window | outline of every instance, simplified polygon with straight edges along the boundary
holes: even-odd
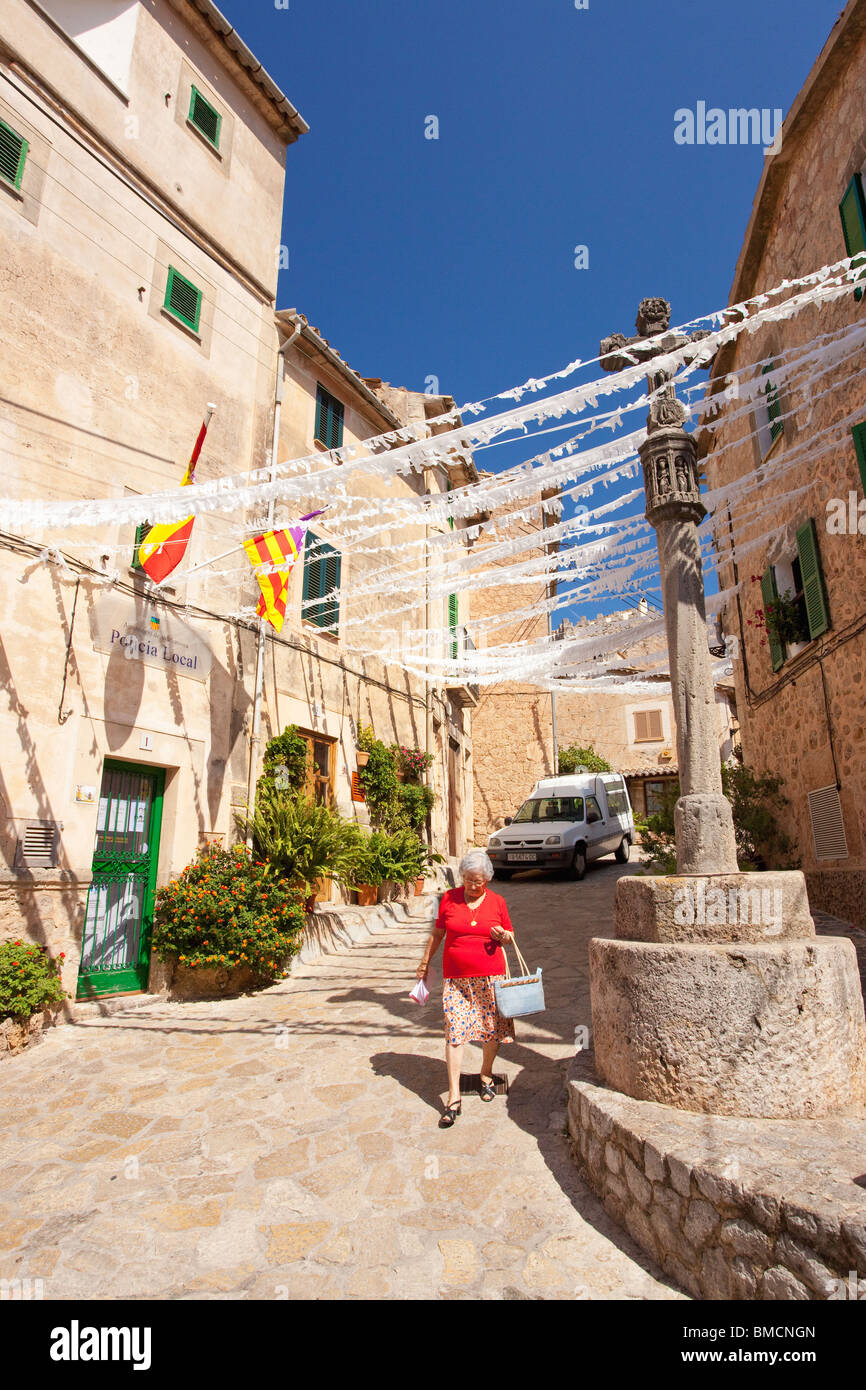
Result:
[[[795,653],[792,648],[816,639],[830,628],[829,613],[814,519],[810,519],[796,532],[797,554],[788,562],[768,567],[761,579],[761,590],[766,617],[767,637],[773,672],[777,671]]]
[[[136,528],[133,555],[130,566],[134,569],[143,569],[139,557],[139,549],[151,527],[150,523],[147,521],[142,523]]]
[[[782,408],[778,388],[772,380],[771,373],[776,369],[776,363],[770,362],[762,368],[762,376],[771,377],[762,389],[760,397],[755,407],[758,442],[761,459],[766,457],[776,440],[783,433]]]
[[[20,190],[25,162],[29,146],[28,141],[5,122],[0,119],[0,178],[16,190]]]
[[[625,792],[621,791],[612,791],[607,793],[607,799],[609,811],[614,815],[628,814],[629,806]]]
[[[852,431],[860,473],[861,483],[866,495],[866,423],[854,427]]]
[[[317,391],[315,430],[315,439],[329,449],[339,448],[342,444],[343,438],[344,405],[318,384]]]
[[[663,742],[663,734],[662,711],[657,709],[646,711],[638,711],[634,713],[635,733],[634,742]]]
[[[571,821],[584,821],[584,797],[563,797],[531,800],[524,803],[513,819],[512,824]]]
[[[672,779],[668,781],[646,781],[645,789],[646,815],[663,814],[666,803],[669,797],[675,801],[679,794],[679,787],[677,782]]]
[[[586,818],[587,824],[592,824],[597,823],[603,820],[603,816],[598,802],[594,796],[591,796],[586,799]]]
[[[198,332],[201,312],[202,291],[170,265],[163,308],[196,333]]]
[[[220,114],[193,84],[191,88],[190,106],[188,114],[188,122],[204,136],[206,140],[218,150],[222,118]]]
[[[304,622],[329,631],[335,636],[339,619],[339,592],[341,573],[341,554],[327,543],[319,539],[309,530],[306,535],[302,603],[302,618]],[[337,594],[330,598],[326,596]]]
[[[866,201],[861,173],[856,172],[839,206],[840,215],[847,253],[852,258],[866,252]],[[855,299],[860,300],[863,295],[863,286],[858,286],[855,290]]]

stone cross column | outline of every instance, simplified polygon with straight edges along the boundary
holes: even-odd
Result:
[[[697,525],[706,513],[700,498],[695,442],[683,428],[685,412],[661,363],[647,375],[652,397],[647,438],[640,448],[649,518],[657,534],[677,731],[677,747],[682,794],[676,806],[677,875],[623,877],[618,881],[614,914],[615,937],[590,941],[590,984],[595,1064],[604,1083],[632,1097],[699,1112],[772,1117],[862,1113],[866,1094],[866,1022],[854,948],[847,939],[816,938],[802,872],[738,873],[731,806],[723,795]],[[643,300],[637,320],[638,339],[608,338],[602,345],[602,366],[614,372],[637,360],[650,362],[692,340],[668,332],[670,307],[665,300]]]
[[[704,589],[697,526],[707,513],[700,497],[695,439],[682,428],[686,415],[664,371],[650,371],[647,380],[652,395],[647,438],[639,450],[644,472],[647,518],[656,529],[677,733],[677,751],[681,793],[675,812],[678,874],[715,874],[737,871],[736,847],[731,807],[722,790],[714,685],[707,638]],[[649,361],[707,335],[698,333],[691,338],[669,333],[670,305],[662,299],[643,300],[636,321],[638,338],[630,340],[616,334],[601,343],[602,368],[620,372],[629,362],[621,350],[628,348],[630,360]],[[656,342],[632,347],[647,337]]]

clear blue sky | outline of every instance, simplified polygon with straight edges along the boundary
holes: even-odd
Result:
[[[586,11],[565,0],[290,0],[286,10],[264,1],[220,0],[224,12],[312,127],[288,152],[284,237],[292,259],[280,282],[278,307],[298,307],[359,372],[423,391],[429,375],[459,401],[481,398],[595,352],[601,335],[632,331],[639,299],[656,293],[672,301],[674,323],[725,305],[763,163],[760,146],[679,146],[673,139],[677,108],[790,108],[842,7],[841,0],[728,0],[718,7],[696,0],[590,0]],[[516,461],[497,449],[478,459],[485,466]],[[574,269],[574,247],[588,246],[589,270]],[[439,140],[425,140],[425,117],[439,118]]]

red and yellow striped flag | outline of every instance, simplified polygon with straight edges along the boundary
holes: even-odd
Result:
[[[140,565],[154,583],[161,584],[182,560],[191,535],[195,515],[190,515],[182,520],[172,523],[159,524],[150,528],[140,545],[138,555]],[[194,481],[194,473],[211,418],[215,407],[209,404],[190,459],[180,486],[190,486]]]
[[[243,546],[253,566],[269,564],[285,566],[280,572],[256,574],[262,592],[257,607],[258,617],[265,617],[278,633],[282,627],[285,616],[289,574],[299,554],[307,527],[302,525],[284,530],[267,532],[244,542]]]

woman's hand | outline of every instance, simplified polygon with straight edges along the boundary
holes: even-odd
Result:
[[[502,943],[511,939],[512,933],[505,928],[499,925],[491,926],[491,938],[496,941]]]
[[[429,970],[429,963],[422,961],[417,968],[416,973],[416,979],[426,981]]]

